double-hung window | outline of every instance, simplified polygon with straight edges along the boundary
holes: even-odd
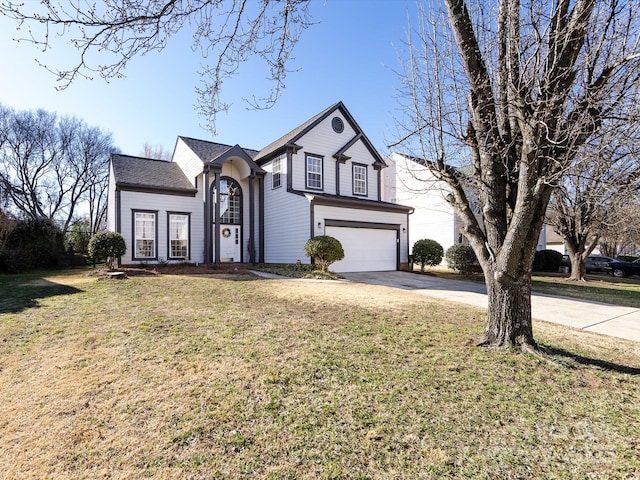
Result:
[[[273,166],[272,175],[272,189],[280,188],[281,184],[282,162],[282,156],[273,160],[272,168]]]
[[[134,259],[155,259],[157,255],[156,250],[156,232],[157,234],[156,222],[157,212],[152,212],[134,211],[134,244],[135,246]]]
[[[189,256],[189,214],[179,213],[168,213],[169,237],[169,258],[181,258],[183,259]]]
[[[354,195],[358,195],[367,196],[367,165],[353,164],[353,191]]]
[[[306,187],[310,189],[319,190],[323,190],[323,158],[318,156],[307,155],[306,160]]]

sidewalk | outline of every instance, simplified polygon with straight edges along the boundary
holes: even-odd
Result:
[[[549,295],[532,293],[532,314],[533,318],[582,330],[640,342],[640,309]],[[348,280],[361,283],[380,285],[407,290],[420,294],[471,305],[482,308],[487,308],[486,288],[482,283],[443,279],[426,275],[420,275],[397,271],[389,272],[362,272],[341,274]]]

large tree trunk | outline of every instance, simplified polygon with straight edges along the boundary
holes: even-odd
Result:
[[[585,258],[582,253],[577,253],[572,255],[569,255],[571,263],[571,272],[569,280],[580,281],[585,281],[586,269],[586,263]]]
[[[506,279],[496,280],[493,275],[486,275],[486,284],[489,308],[486,330],[479,344],[495,347],[512,347],[523,350],[536,349],[536,343],[533,336],[531,316],[531,276],[526,274],[517,280]]]

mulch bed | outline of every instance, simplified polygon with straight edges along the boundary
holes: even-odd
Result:
[[[247,275],[251,273],[246,265],[234,264],[228,264],[203,265],[183,264],[176,264],[140,266],[124,266],[115,270],[116,271],[125,273],[127,277],[142,276],[171,275]],[[90,276],[107,277],[107,273],[115,272],[104,268],[87,273]]]

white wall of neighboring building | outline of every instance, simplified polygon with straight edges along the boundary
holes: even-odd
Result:
[[[389,167],[383,170],[383,200],[413,207],[414,211],[409,217],[409,249],[411,250],[416,241],[422,239],[432,239],[441,244],[445,251],[459,240],[453,209],[446,200],[445,195],[450,191],[444,182],[438,181],[428,169],[401,155],[392,153],[387,160]]]
[[[415,211],[409,218],[409,248],[411,249],[416,241],[422,239],[431,239],[440,243],[445,251],[454,244],[459,243],[461,235],[459,226],[459,222],[452,208],[445,198],[450,190],[445,182],[437,180],[428,168],[402,155],[395,153],[391,153],[387,160],[389,167],[383,170],[383,200],[413,207]],[[552,248],[564,253],[564,246],[559,249],[557,245],[547,244],[547,231],[543,227],[538,243],[537,250]]]

